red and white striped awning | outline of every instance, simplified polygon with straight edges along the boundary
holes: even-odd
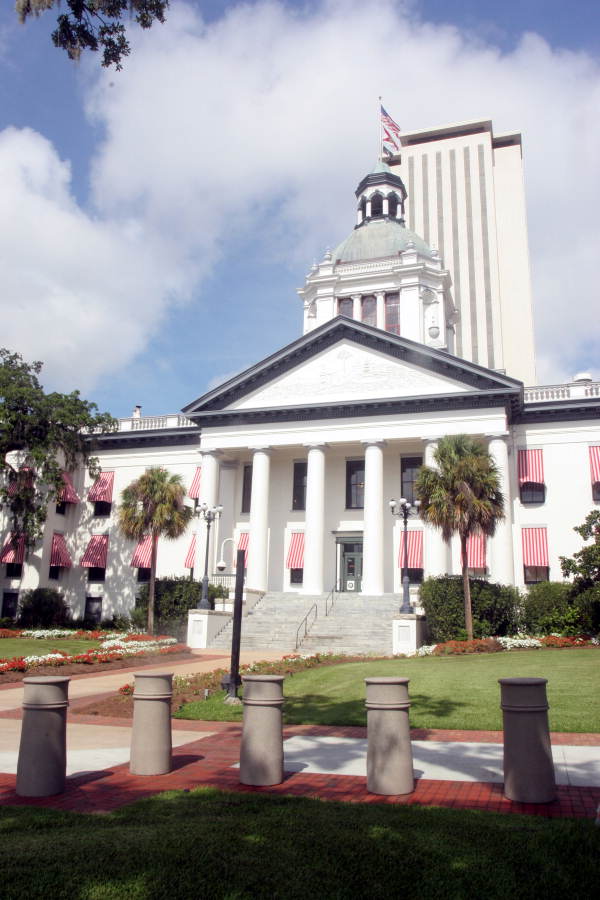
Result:
[[[590,459],[591,479],[592,483],[600,483],[600,446],[589,446],[589,453]]]
[[[407,532],[408,554],[408,568],[413,569],[423,569],[423,530],[410,530]],[[401,531],[398,563],[400,568],[404,567],[404,533]]]
[[[50,562],[50,566],[58,566],[71,569],[72,561],[67,548],[65,538],[63,534],[54,532],[52,540]]]
[[[249,532],[240,532],[239,536],[238,545],[238,550],[245,550],[245,565],[247,566],[248,557],[249,537]]]
[[[522,529],[523,561],[524,566],[549,567],[549,559],[546,527],[527,527]]]
[[[24,560],[24,556],[25,544],[24,535],[14,535],[11,531],[6,538],[0,556],[0,563],[11,563],[22,564]]]
[[[188,493],[188,496],[193,499],[199,499],[200,495],[201,473],[201,467],[197,467],[193,480]]]
[[[81,501],[78,495],[75,491],[72,483],[71,476],[68,472],[62,472],[62,478],[64,485],[58,497],[58,502],[77,504]]]
[[[83,567],[91,567],[106,568],[109,537],[107,534],[98,534],[91,537],[85,552],[81,559],[80,564]]]
[[[304,532],[295,532],[292,533],[288,551],[286,566],[289,569],[302,569],[304,564]]]
[[[196,549],[196,534],[193,534],[191,540],[187,554],[185,560],[184,567],[188,569],[192,569],[195,567]]]
[[[518,450],[518,477],[520,486],[526,483],[544,484],[543,450],[539,449]]]
[[[112,499],[114,479],[114,472],[101,472],[88,494],[88,500],[91,502],[101,502],[112,503]]]
[[[147,535],[140,540],[133,554],[130,565],[131,567],[146,568],[150,568],[151,564],[152,544],[152,535]]]
[[[474,569],[486,569],[486,536],[483,534],[471,534],[467,540],[467,559],[468,567]]]

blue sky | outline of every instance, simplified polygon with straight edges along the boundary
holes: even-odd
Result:
[[[51,45],[52,12],[21,28],[8,3],[0,14],[0,219],[0,291],[4,325],[1,343],[46,363],[46,386],[67,390],[76,388],[116,415],[128,415],[138,402],[146,415],[178,410],[215,382],[255,362],[301,334],[301,305],[296,293],[314,259],[346,236],[354,222],[353,189],[375,160],[377,94],[406,131],[463,119],[492,118],[496,131],[523,131],[540,381],[557,382],[584,368],[598,370],[597,328],[590,329],[590,309],[598,310],[595,269],[600,232],[596,213],[599,199],[600,7],[591,0],[566,5],[555,0],[526,0],[518,4],[447,0],[295,3],[173,3],[165,25],[133,37],[134,49],[122,73],[102,70],[94,55],[75,65]]]

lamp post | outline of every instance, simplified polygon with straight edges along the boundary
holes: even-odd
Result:
[[[408,569],[408,521],[409,517],[418,515],[420,504],[418,500],[413,503],[403,498],[398,501],[392,498],[389,502],[391,514],[403,519],[403,549],[404,547],[402,573],[403,595],[400,613],[406,614],[411,612]]]
[[[206,610],[211,608],[208,596],[208,588],[209,582],[208,571],[210,536],[210,531],[212,523],[220,517],[223,507],[219,506],[209,507],[207,503],[203,502],[197,508],[196,514],[206,522],[206,538],[205,559],[204,574],[202,580],[202,586],[201,599],[197,608]]]

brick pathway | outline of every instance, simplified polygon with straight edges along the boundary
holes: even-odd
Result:
[[[15,775],[0,775],[0,804],[30,805],[83,812],[103,813],[164,790],[189,790],[203,785],[236,791],[284,794],[350,802],[385,803],[487,810],[502,813],[520,813],[553,817],[594,817],[600,801],[600,788],[558,786],[556,802],[548,804],[528,804],[512,802],[503,797],[501,784],[476,782],[439,781],[418,779],[414,793],[406,796],[382,797],[366,792],[366,777],[296,773],[287,773],[281,785],[265,788],[256,788],[240,785],[238,771],[233,767],[238,760],[241,728],[239,724],[174,720],[172,728],[198,732],[198,739],[173,751],[173,770],[169,775],[144,777],[130,775],[127,765],[115,766],[103,771],[69,779],[65,794],[43,799],[25,799],[15,795]],[[413,730],[412,737],[419,740],[499,742],[502,733],[428,730]],[[357,727],[290,726],[285,728],[283,736],[308,735],[348,737],[366,737],[366,729]],[[600,745],[600,735],[559,734],[553,736],[554,743],[589,745]],[[130,725],[130,720],[92,716],[76,716],[76,722],[98,725]]]

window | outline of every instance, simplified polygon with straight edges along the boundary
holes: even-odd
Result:
[[[56,513],[61,515],[65,515],[67,506],[66,501],[61,501],[56,504]]]
[[[352,298],[339,298],[338,301],[338,315],[353,318],[353,302]]]
[[[346,509],[360,509],[364,508],[364,460],[346,460]]]
[[[106,517],[110,516],[112,507],[112,503],[104,501],[95,501],[94,506],[94,516],[99,517]]]
[[[290,584],[302,585],[303,581],[303,568],[295,568],[290,570]]]
[[[407,572],[410,584],[418,584],[422,583],[423,579],[424,570],[421,568],[408,568]]]
[[[475,578],[486,578],[488,573],[486,568],[477,568],[469,567],[468,572],[469,576]]]
[[[88,582],[105,582],[105,577],[106,569],[103,567],[88,567]]]
[[[520,499],[522,504],[528,504],[545,503],[545,485],[543,484],[531,482],[525,482],[520,485]]]
[[[243,470],[242,496],[241,511],[243,513],[250,513],[252,481],[252,464],[245,464]]]
[[[549,579],[549,567],[545,566],[532,566],[524,565],[524,580],[526,584],[532,584],[550,580]]]
[[[368,295],[361,298],[361,317],[363,323],[376,327],[377,321],[376,298],[372,295]]]
[[[151,569],[144,567],[138,567],[137,579],[138,583],[147,583],[150,581],[150,577]]]
[[[600,482],[594,482],[592,485],[592,497],[595,502],[600,501]]]
[[[307,467],[307,462],[303,461],[294,462],[293,469],[293,487],[292,510],[305,510],[306,506],[306,489]]]
[[[423,462],[422,456],[416,456],[412,457],[403,457],[401,460],[401,496],[411,503],[417,499],[415,494],[414,485]]]
[[[18,605],[18,592],[14,591],[4,591],[2,598],[2,605],[1,616],[7,618],[16,618]]]
[[[61,573],[62,567],[57,565],[50,565],[49,568],[49,576],[48,576],[50,580],[59,580]]]
[[[91,597],[87,596],[85,603],[85,613],[84,618],[89,621],[98,624],[100,623],[102,614],[102,598],[96,597]]]
[[[398,213],[398,197],[394,194],[390,194],[388,200],[388,206],[389,214],[390,218],[396,218]]]
[[[395,292],[393,293],[385,294],[385,330],[396,335],[400,335],[399,293]]]
[[[379,194],[374,194],[371,199],[371,217],[381,217],[383,214],[383,197]]]
[[[6,578],[21,578],[22,574],[22,569],[23,567],[22,563],[6,563]]]

